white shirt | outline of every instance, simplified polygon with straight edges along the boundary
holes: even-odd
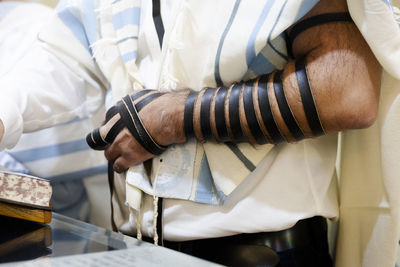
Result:
[[[292,144],[283,144],[272,149],[256,168],[228,197],[223,205],[206,205],[184,200],[164,199],[164,237],[168,240],[183,240],[222,236],[246,232],[274,231],[288,228],[299,220],[317,215],[328,217],[336,217],[338,213],[336,190],[334,175],[336,155],[336,134]],[[81,64],[62,49],[57,49],[37,40],[29,52],[20,62],[16,68],[0,81],[0,86],[6,88],[5,97],[0,100],[0,115],[6,127],[5,136],[1,147],[12,146],[16,137],[23,131],[31,131],[66,121],[74,117],[87,117],[100,107],[104,100],[104,86],[99,75],[95,76],[85,65]],[[196,10],[196,2],[192,2],[186,6],[172,4],[170,9],[164,8],[162,13],[166,30],[162,51],[156,49],[150,39],[158,41],[151,15],[150,1],[143,1],[141,9],[141,25],[139,33],[138,68],[143,84],[149,87],[164,83],[155,74],[150,69],[158,70],[159,63],[167,64],[171,73],[178,81],[177,88],[198,87],[205,86],[209,75],[214,71],[203,67],[203,75],[191,80],[187,75],[198,75],[199,69],[193,68],[193,73],[180,72],[182,68],[188,71],[194,62],[205,62],[200,53],[193,53],[188,57],[167,56],[165,49],[174,48],[184,54],[186,50],[180,50],[177,38],[167,38],[185,24],[186,20],[178,20],[173,28],[167,18],[173,18],[183,10]],[[153,217],[152,196],[146,196],[140,215],[143,235],[153,236]],[[120,230],[133,235],[135,224],[133,217],[121,224]],[[234,74],[221,69],[221,75],[225,75],[227,80],[235,80]],[[193,45],[199,41],[186,34],[182,37]],[[198,47],[208,55],[213,55],[211,47]],[[231,5],[232,1],[226,1],[220,6]],[[234,41],[230,35],[224,42]],[[217,30],[223,33],[223,25]],[[106,74],[104,67],[99,68]],[[130,185],[126,184],[128,193]],[[211,57],[205,60],[214,61]],[[195,29],[197,25],[189,25]],[[214,50],[219,46],[216,42]]]
[[[15,2],[0,2],[0,79],[4,117],[6,133],[1,146],[9,148],[0,153],[0,164],[11,171],[22,172],[48,179],[52,182],[53,190],[52,204],[56,211],[69,209],[69,215],[86,220],[89,216],[87,211],[77,209],[82,205],[89,212],[86,193],[94,209],[109,205],[109,199],[94,197],[91,190],[85,190],[84,183],[91,183],[95,187],[108,193],[107,172],[107,165],[102,152],[91,150],[86,143],[85,136],[98,123],[99,117],[94,125],[88,116],[101,106],[93,105],[91,111],[86,104],[88,97],[86,93],[93,90],[97,98],[102,96],[102,89],[96,84],[89,85],[89,82],[75,75],[58,57],[64,56],[50,53],[44,47],[38,44],[37,36],[46,22],[53,14],[53,10],[43,5]],[[90,222],[109,227],[109,210],[93,211]],[[73,102],[77,110],[70,110],[70,98]],[[58,109],[54,104],[59,101]],[[75,207],[76,212],[70,211]]]

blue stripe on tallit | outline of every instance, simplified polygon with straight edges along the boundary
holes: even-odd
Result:
[[[254,44],[257,37],[261,28],[266,20],[267,17],[275,1],[276,0],[269,0],[265,5],[258,19],[256,24],[253,29],[247,44],[246,51],[246,62],[249,67],[250,65],[254,59],[256,57]]]
[[[93,0],[84,0],[83,2],[82,0],[83,6],[83,11],[84,15],[82,16],[83,18],[83,24],[86,32],[87,38],[88,39],[90,44],[96,43],[97,37],[97,36],[96,15],[94,9]]]
[[[89,41],[83,24],[72,12],[74,8],[68,5],[68,1],[64,0],[62,0],[58,5],[56,8],[57,14],[58,16],[65,25],[74,35],[81,44],[85,47],[87,51],[92,54],[90,47]]]
[[[232,25],[238,9],[240,4],[241,0],[236,0],[233,10],[232,10],[230,18],[221,37],[218,47],[215,60],[214,73],[215,79],[217,86],[222,86],[223,84],[221,77],[220,72],[219,66],[222,48],[226,37]]]
[[[219,199],[219,203],[224,203],[227,197],[214,182],[215,190],[216,188],[216,193]]]
[[[139,25],[140,19],[140,8],[138,7],[133,7],[128,9],[127,9],[115,14],[112,19],[115,30],[117,30],[129,25]]]
[[[137,57],[137,51],[133,51],[126,53],[121,56],[122,61],[125,63],[136,59]]]
[[[275,53],[280,56],[283,60],[287,61],[288,59],[287,54],[286,47],[280,47],[275,44],[276,39],[272,40],[270,39],[273,32],[282,15],[282,14],[287,3],[287,0],[286,0],[280,11],[278,16],[274,23],[273,27],[268,37],[267,42],[267,46],[261,50],[261,51],[257,56],[255,60],[251,63],[249,68],[257,75],[265,74],[273,71],[277,67],[273,67],[274,65],[265,55],[267,50],[271,49]],[[313,0],[309,1],[303,1],[299,8],[297,15],[296,21],[302,17],[314,7],[318,0]],[[282,33],[278,38],[286,38]]]
[[[387,5],[392,8],[392,1],[390,0],[382,0],[382,2],[383,2]]]
[[[199,174],[197,184],[195,201],[201,203],[213,203],[213,197],[215,200],[215,197],[213,193],[213,181],[212,176],[206,155],[204,153],[202,160]]]
[[[276,69],[276,67],[261,53],[259,53],[256,58],[252,61],[249,69],[256,75],[258,76],[260,75],[269,73]]]
[[[287,55],[284,54],[272,44],[271,39],[272,34],[276,26],[282,15],[283,11],[286,6],[287,2],[287,0],[286,0],[281,9],[276,20],[275,21],[273,26],[269,34],[267,41],[267,45],[269,45],[273,51],[283,58],[283,59],[287,61],[288,59]]]
[[[107,165],[102,165],[94,167],[76,171],[64,173],[62,174],[49,177],[45,177],[47,178],[53,183],[59,182],[62,181],[68,181],[77,180],[100,174],[106,174],[107,172]]]
[[[83,151],[86,150],[91,150],[87,144],[85,139],[80,139],[78,140],[70,141],[52,145],[35,148],[25,150],[15,151],[17,152],[11,151],[9,152],[15,159],[22,163],[30,162],[44,159],[56,157]]]

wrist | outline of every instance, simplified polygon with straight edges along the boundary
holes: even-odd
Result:
[[[145,107],[140,113],[140,115],[146,128],[154,140],[161,145],[167,145],[186,142],[187,139],[184,133],[183,127],[184,107],[187,92],[178,92],[176,93],[168,93],[160,97],[151,104]]]

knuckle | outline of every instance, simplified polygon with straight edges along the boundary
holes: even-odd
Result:
[[[108,149],[104,150],[104,154],[105,158],[109,161],[111,160],[111,155],[110,148],[106,148]]]

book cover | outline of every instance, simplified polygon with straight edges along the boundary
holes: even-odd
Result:
[[[0,171],[0,214],[11,217],[40,222],[47,223],[51,222],[51,206],[50,201],[52,193],[52,188],[49,181],[41,178],[19,173]]]

